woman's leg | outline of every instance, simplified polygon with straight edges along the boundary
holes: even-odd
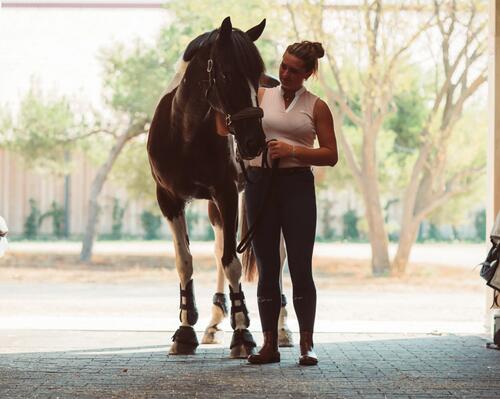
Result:
[[[295,175],[291,175],[281,194],[285,195],[280,199],[279,208],[281,212],[281,222],[287,250],[289,267],[293,286],[293,301],[299,324],[300,332],[300,351],[299,364],[304,365],[315,365],[318,361],[317,357],[313,350],[313,336],[316,306],[316,291],[312,275],[312,257],[315,237],[316,223],[316,206],[314,186],[314,178],[311,172]]]
[[[312,273],[312,258],[316,228],[316,203],[314,187],[314,176],[309,172],[288,176],[280,200],[280,215],[283,233],[285,239],[289,268],[293,286],[293,301],[299,324],[300,331],[313,331],[316,311],[316,291]]]
[[[279,249],[281,228],[279,224],[278,212],[275,208],[275,198],[273,195],[265,206],[254,237],[252,243],[259,273],[259,278],[257,292],[259,313],[264,335],[264,345],[258,355],[249,356],[249,361],[253,363],[266,363],[279,361],[279,354],[277,350],[277,328],[279,315],[281,308],[281,293],[279,281],[280,269],[280,254]],[[269,176],[257,177],[251,176],[252,181],[257,179],[256,183],[248,185],[245,192],[248,225],[252,226],[261,207],[268,187]]]

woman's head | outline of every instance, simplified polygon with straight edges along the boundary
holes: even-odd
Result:
[[[295,90],[299,89],[302,85],[304,80],[308,78],[313,74],[317,72],[318,66],[318,59],[324,56],[324,50],[321,43],[317,42],[303,41],[289,45],[284,53],[282,62],[280,66],[279,75],[282,86],[286,89]]]

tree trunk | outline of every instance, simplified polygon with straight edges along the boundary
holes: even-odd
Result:
[[[388,275],[390,272],[390,263],[388,249],[388,242],[382,210],[380,204],[378,195],[372,195],[370,191],[364,193],[366,212],[366,216],[369,229],[369,237],[372,254],[371,263],[373,276],[379,276]]]
[[[399,241],[398,248],[392,264],[392,273],[396,275],[402,275],[406,272],[406,268],[408,263],[411,252],[412,247],[417,237],[418,232],[420,224],[420,221],[403,221]]]
[[[117,141],[111,150],[105,163],[101,165],[92,183],[91,188],[88,209],[87,221],[85,235],[82,243],[82,247],[80,255],[80,261],[85,262],[90,262],[94,243],[98,218],[99,206],[99,196],[115,161],[125,145],[132,137],[128,132],[118,137]]]

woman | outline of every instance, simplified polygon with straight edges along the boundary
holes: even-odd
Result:
[[[321,43],[305,41],[287,46],[279,71],[280,86],[270,89],[259,89],[259,105],[264,109],[263,127],[267,140],[271,140],[268,146],[268,156],[271,162],[279,159],[279,168],[272,183],[272,194],[267,202],[252,242],[259,272],[258,293],[258,305],[265,343],[257,354],[249,356],[248,361],[255,364],[280,362],[277,340],[277,326],[281,306],[279,242],[281,230],[284,236],[293,288],[293,302],[300,328],[300,353],[299,364],[304,365],[315,365],[318,361],[313,349],[313,335],[316,305],[316,291],[312,275],[312,257],[316,225],[316,206],[314,182],[311,166],[336,165],[338,158],[332,115],[326,103],[305,89],[303,82],[318,71],[318,59],[325,55]],[[245,192],[248,223],[252,225],[266,194],[271,176],[270,169],[260,168],[261,160],[257,158],[250,162],[249,177],[255,183],[247,185]],[[319,148],[313,148],[315,136],[319,143]]]

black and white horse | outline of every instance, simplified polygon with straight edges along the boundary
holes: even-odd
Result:
[[[233,28],[229,16],[223,22],[220,28],[199,36],[188,45],[183,57],[185,70],[178,84],[160,100],[151,124],[147,147],[153,177],[156,183],[158,203],[171,228],[176,252],[176,266],[180,279],[180,326],[174,335],[170,354],[187,354],[194,353],[198,343],[193,327],[198,318],[192,281],[193,263],[189,248],[189,241],[184,212],[186,202],[192,199],[207,199],[209,203],[209,217],[215,232],[217,266],[220,274],[224,274],[229,283],[231,304],[231,325],[234,331],[231,346],[231,357],[246,357],[254,351],[255,343],[248,329],[249,321],[244,295],[240,283],[242,267],[236,253],[236,237],[238,214],[238,171],[232,139],[226,132],[233,134],[240,158],[250,159],[259,155],[265,147],[265,138],[261,123],[262,111],[257,105],[257,91],[260,77],[264,70],[264,63],[253,42],[259,38],[265,26],[265,21],[245,32]],[[223,296],[216,299],[218,312],[223,314]]]

